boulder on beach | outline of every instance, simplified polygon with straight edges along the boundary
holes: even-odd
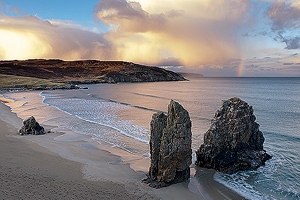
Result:
[[[33,116],[32,116],[27,119],[23,121],[23,125],[19,131],[19,134],[22,135],[40,135],[45,134],[44,128],[41,126],[39,124],[35,119]]]
[[[224,101],[221,109],[216,112],[213,120],[212,120],[210,129],[204,134],[204,142],[196,152],[197,159],[195,164],[201,167],[210,168],[226,173],[234,173],[238,171],[245,170],[255,169],[265,164],[266,161],[272,157],[263,149],[264,138],[263,134],[259,129],[259,124],[255,122],[256,118],[253,112],[253,108],[239,98],[231,98],[231,99]]]
[[[150,122],[151,129],[150,148],[151,160],[151,164],[147,178],[143,180],[152,187],[157,188],[168,186],[172,184],[182,182],[188,180],[190,176],[190,166],[192,162],[191,135],[192,137],[191,126],[192,126],[188,111],[183,108],[178,102],[171,100],[171,101],[168,107],[168,116],[161,112],[153,114],[151,124]]]

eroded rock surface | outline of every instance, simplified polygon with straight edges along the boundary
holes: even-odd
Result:
[[[192,162],[191,137],[192,136],[191,129],[191,122],[188,111],[183,108],[180,104],[172,100],[171,101],[168,107],[168,116],[161,112],[153,114],[151,124],[150,152],[151,154],[151,164],[147,178],[143,181],[147,183],[152,187],[157,188],[168,186],[172,184],[188,180],[190,176],[190,169],[189,167]]]
[[[212,121],[210,129],[204,134],[204,142],[196,153],[197,156],[196,165],[207,168],[212,168],[225,173],[234,173],[241,170],[255,169],[265,164],[266,161],[272,157],[263,149],[264,138],[262,133],[259,129],[259,124],[255,123],[256,118],[253,113],[253,108],[243,101],[238,98],[232,98],[224,102],[221,109],[217,111],[213,120]]]
[[[27,119],[23,121],[23,125],[19,131],[20,135],[30,135],[28,134],[36,135],[40,135],[45,134],[44,128],[41,126],[39,124],[35,119],[33,116],[32,116]]]

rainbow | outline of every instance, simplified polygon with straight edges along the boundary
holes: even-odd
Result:
[[[238,65],[237,76],[239,76],[239,77],[243,75],[244,64],[244,60],[241,60],[240,64]]]

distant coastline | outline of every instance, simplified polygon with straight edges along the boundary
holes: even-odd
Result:
[[[83,60],[75,61],[66,61],[55,59],[31,59],[22,61],[17,60],[9,61],[0,61],[0,90],[7,90],[15,89],[23,90],[27,90],[31,89],[35,90],[60,89],[77,89],[77,84],[115,83],[126,82],[150,82],[173,81],[186,81],[183,75],[164,69],[157,67],[141,65],[130,62],[116,61]]]

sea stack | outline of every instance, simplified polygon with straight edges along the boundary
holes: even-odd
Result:
[[[196,152],[197,159],[195,164],[201,167],[210,168],[229,174],[237,172],[237,171],[255,169],[265,164],[266,161],[272,157],[263,149],[264,138],[262,133],[259,129],[259,124],[255,122],[256,118],[253,112],[253,108],[243,101],[238,98],[231,98],[231,99],[224,101],[221,109],[217,111],[213,120],[212,120],[210,129],[204,134],[204,142]]]
[[[40,135],[45,134],[44,128],[41,126],[39,124],[35,119],[33,116],[32,116],[27,119],[23,121],[23,125],[19,131],[19,134],[22,135],[30,135],[28,134],[35,135]]]
[[[171,101],[168,107],[168,116],[161,112],[153,114],[151,124],[150,122],[151,130],[150,146],[151,164],[147,178],[143,180],[152,187],[157,188],[165,187],[170,185],[188,180],[190,176],[190,166],[192,162],[191,135],[192,137],[191,128],[191,122],[188,111],[183,108],[178,102],[171,100]]]

